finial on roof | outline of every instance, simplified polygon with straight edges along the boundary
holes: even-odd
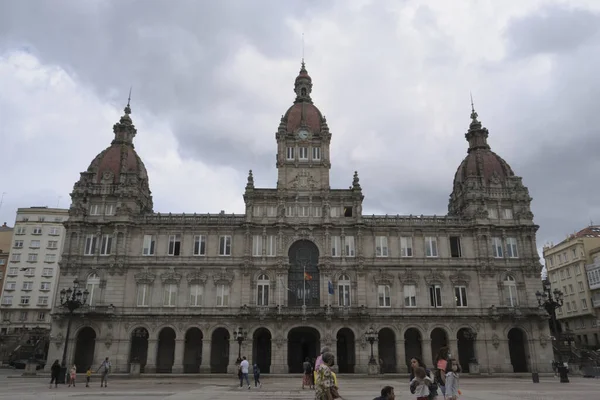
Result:
[[[352,189],[362,190],[361,189],[361,185],[360,187],[359,179],[357,171],[354,172],[354,173],[352,185]]]
[[[132,87],[130,87],[129,95],[128,97],[128,101],[126,106],[124,110],[125,114],[129,115],[130,114],[131,114],[130,102],[131,98]]]
[[[473,122],[477,121],[478,114],[476,112],[474,108],[474,105],[472,93],[470,91],[471,105],[472,111],[471,116],[471,120],[472,118]]]
[[[247,180],[246,190],[250,189],[254,189],[254,183],[252,170],[249,170],[249,172]]]

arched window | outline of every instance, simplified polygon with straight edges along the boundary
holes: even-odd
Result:
[[[266,274],[262,274],[258,277],[257,284],[257,306],[269,306],[269,286],[270,284],[269,279]]]
[[[341,275],[338,281],[338,305],[341,307],[349,307],[351,303],[350,302],[350,289],[351,287],[350,282],[350,278],[346,275]]]
[[[514,277],[510,275],[507,275],[504,281],[504,288],[505,304],[510,307],[514,307],[518,305],[518,299],[516,283]]]
[[[86,288],[89,292],[88,299],[88,305],[93,306],[97,304],[100,294],[100,290],[99,286],[100,284],[100,280],[97,274],[93,273],[88,276],[86,284]]]

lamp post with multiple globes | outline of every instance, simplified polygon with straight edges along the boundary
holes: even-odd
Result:
[[[61,369],[65,370],[60,372],[63,379],[66,373],[67,365],[67,352],[73,315],[76,310],[85,305],[85,304],[89,295],[87,288],[82,292],[79,286],[79,279],[74,279],[72,288],[62,289],[60,292],[60,306],[68,310],[68,316],[67,329],[64,347],[63,349]]]
[[[365,333],[365,339],[369,344],[370,342],[370,351],[371,349],[370,355],[369,364],[376,365],[377,363],[374,356],[373,349],[373,345],[378,339],[378,333],[372,328],[374,327],[370,327]]]
[[[240,364],[242,360],[241,355],[241,346],[243,342],[247,339],[247,332],[243,327],[239,327],[237,331],[234,331],[234,338],[238,343],[238,357],[236,361],[236,364]]]

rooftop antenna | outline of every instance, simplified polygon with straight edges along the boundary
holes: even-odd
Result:
[[[56,208],[59,208],[59,204],[62,197],[63,196],[58,196]]]
[[[130,89],[128,97],[128,101],[127,106],[130,106],[130,102],[132,89],[132,86],[130,86]]]
[[[472,110],[473,114],[475,112],[474,107],[474,105],[472,93],[470,90],[470,95]]]
[[[304,64],[305,49],[304,34],[303,32],[302,34],[302,64]]]

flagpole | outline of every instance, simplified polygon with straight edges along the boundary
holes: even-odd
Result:
[[[303,305],[305,308],[305,302],[306,284],[306,263],[303,263],[303,272],[304,270],[303,279]]]

